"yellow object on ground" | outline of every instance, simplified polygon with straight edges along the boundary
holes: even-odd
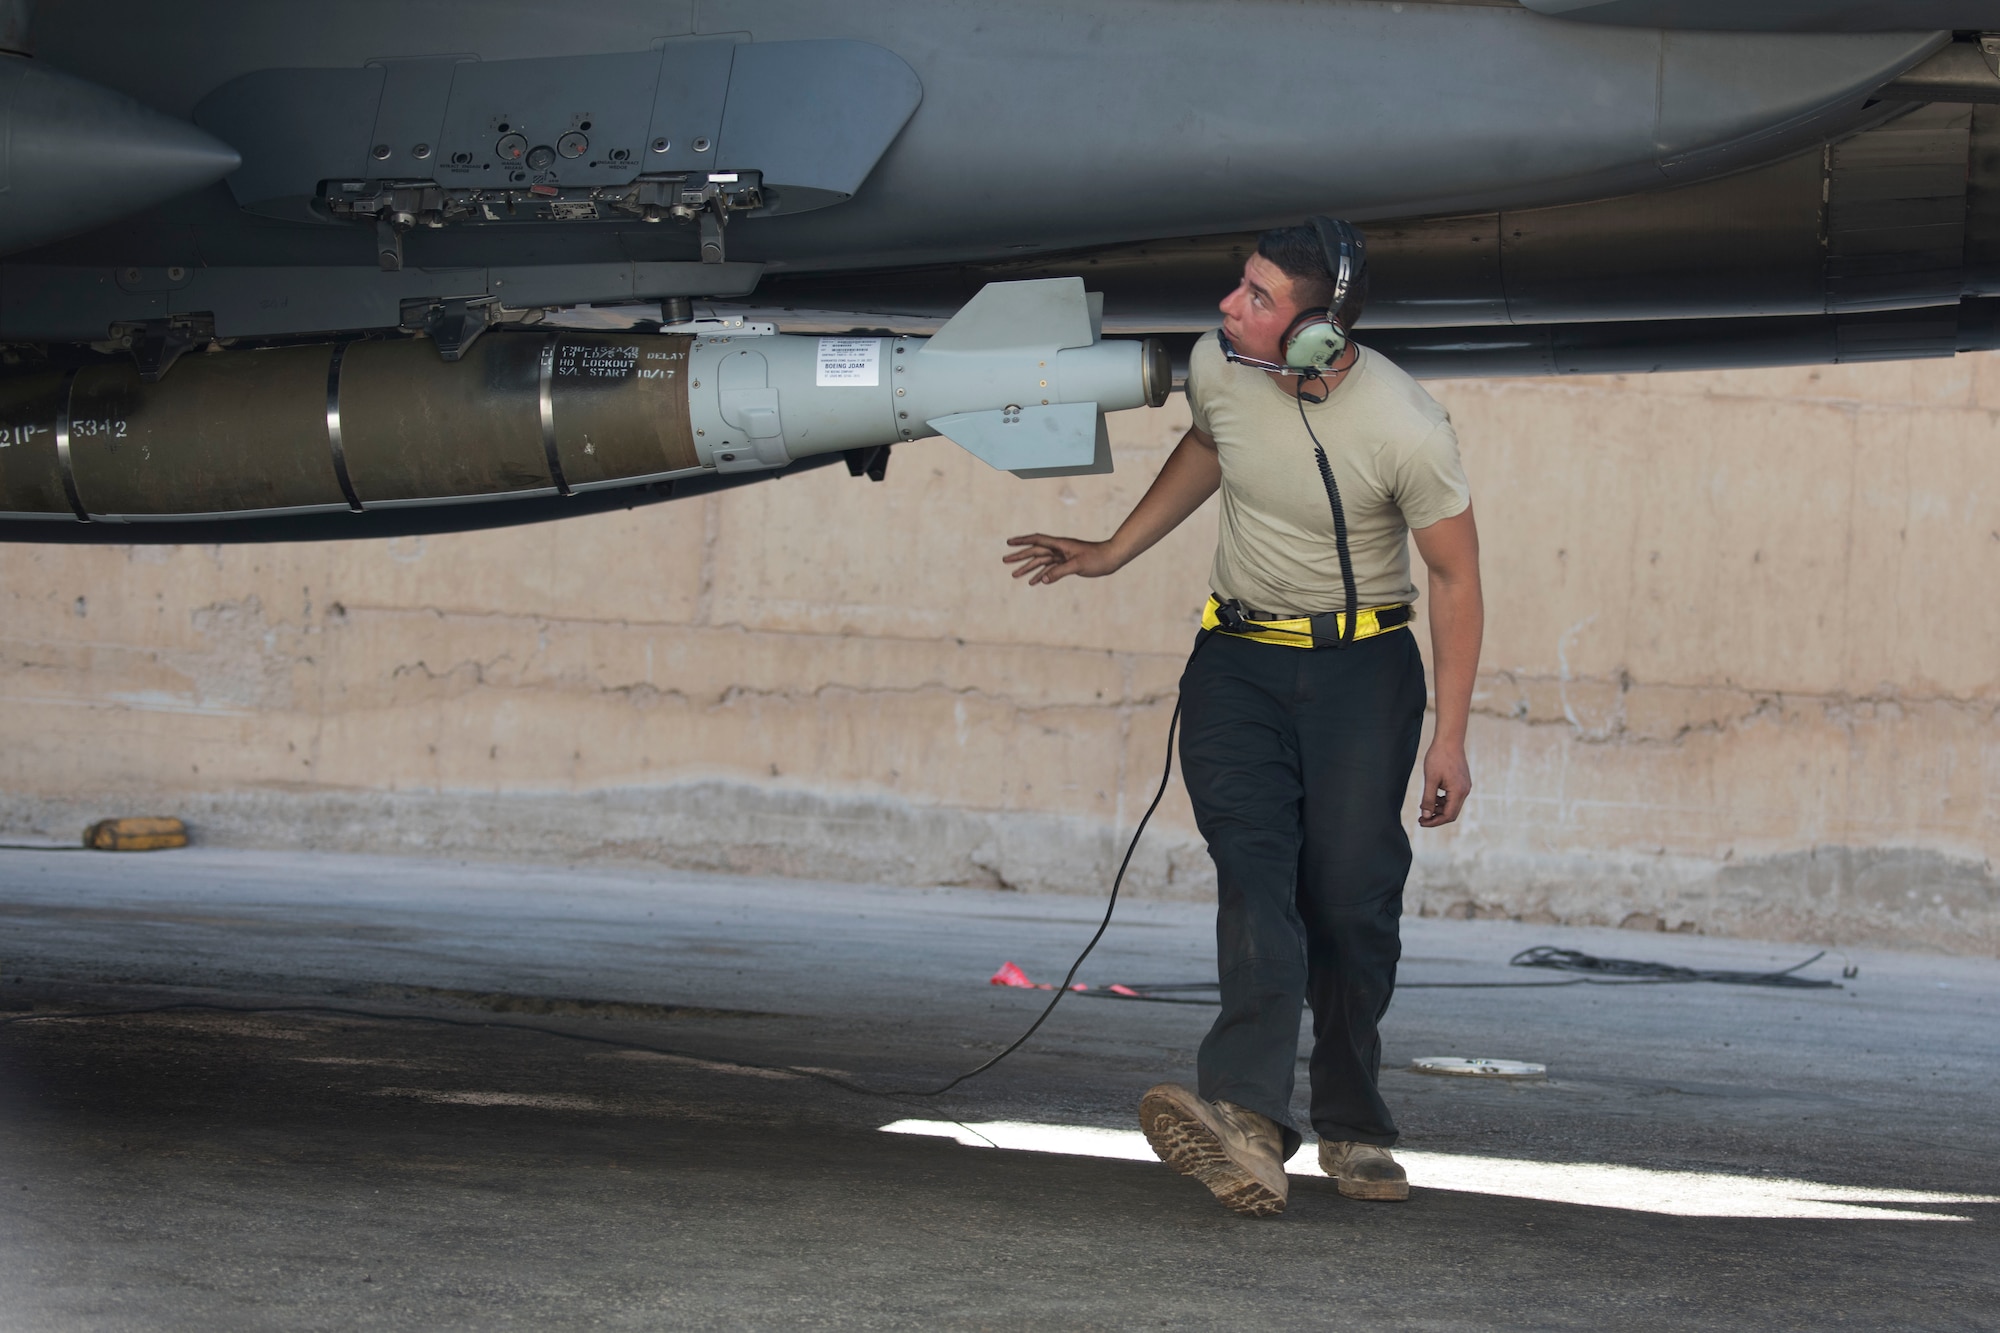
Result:
[[[102,820],[91,825],[84,833],[83,843],[86,848],[109,851],[146,851],[184,847],[188,845],[188,833],[183,822],[176,818],[131,817]]]

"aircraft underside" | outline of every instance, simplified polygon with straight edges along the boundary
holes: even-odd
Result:
[[[1942,356],[2000,345],[2000,38],[2000,4],[1510,0],[954,5],[895,0],[855,8],[782,0],[544,6],[473,3],[42,7],[0,0],[0,143],[0,538],[41,541],[284,540],[490,526],[655,501],[837,461],[879,478],[891,446],[938,434],[1027,477],[1104,470],[1101,412],[1158,400],[1263,229],[1324,211],[1364,226],[1373,277],[1360,337],[1420,376],[1624,372]]]

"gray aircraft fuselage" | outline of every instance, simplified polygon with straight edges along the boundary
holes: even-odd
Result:
[[[1188,338],[1205,326],[1258,230],[1322,211],[1360,221],[1370,236],[1374,290],[1363,334],[1421,374],[1516,373],[1939,355],[1992,342],[2000,259],[2000,47],[1979,38],[2000,4],[1931,2],[1904,11],[1955,27],[1896,32],[1894,6],[1742,0],[1744,23],[1795,31],[1692,31],[1675,23],[1718,21],[1700,5],[1452,0],[1106,0],[981,4],[910,0],[604,0],[582,7],[517,0],[354,0],[294,6],[236,0],[186,7],[119,1],[39,7],[0,66],[12,103],[12,187],[0,193],[0,342],[52,368],[129,355],[151,385],[191,346],[231,350],[342,338],[429,337],[449,362],[487,333],[581,323],[653,330],[694,313],[770,320],[783,332],[933,333],[987,281],[1080,277],[1101,293],[1104,331]]]

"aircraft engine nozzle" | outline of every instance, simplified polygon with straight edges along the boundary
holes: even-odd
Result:
[[[1031,477],[1111,470],[1102,412],[1164,402],[1172,369],[1157,343],[1099,341],[1097,312],[1077,279],[992,284],[932,338],[811,337],[742,331],[649,334],[570,331],[488,333],[450,363],[425,339],[378,339],[184,355],[156,383],[146,383],[128,359],[0,377],[0,520],[160,523],[415,507],[576,494],[710,474],[778,470],[801,458],[945,435],[993,466]]]

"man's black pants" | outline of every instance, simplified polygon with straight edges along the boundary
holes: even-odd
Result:
[[[1218,961],[1222,1011],[1198,1052],[1199,1094],[1257,1110],[1284,1128],[1287,1157],[1302,1141],[1290,1117],[1302,1003],[1312,1006],[1311,1123],[1321,1139],[1392,1145],[1399,1134],[1377,1087],[1380,1063],[1379,1021],[1390,1003],[1400,951],[1399,921],[1411,850],[1401,811],[1419,742],[1426,697],[1423,662],[1413,634],[1399,629],[1340,648],[1302,649],[1216,634],[1199,643],[1182,677],[1181,762],[1193,810],[1218,872]]]

